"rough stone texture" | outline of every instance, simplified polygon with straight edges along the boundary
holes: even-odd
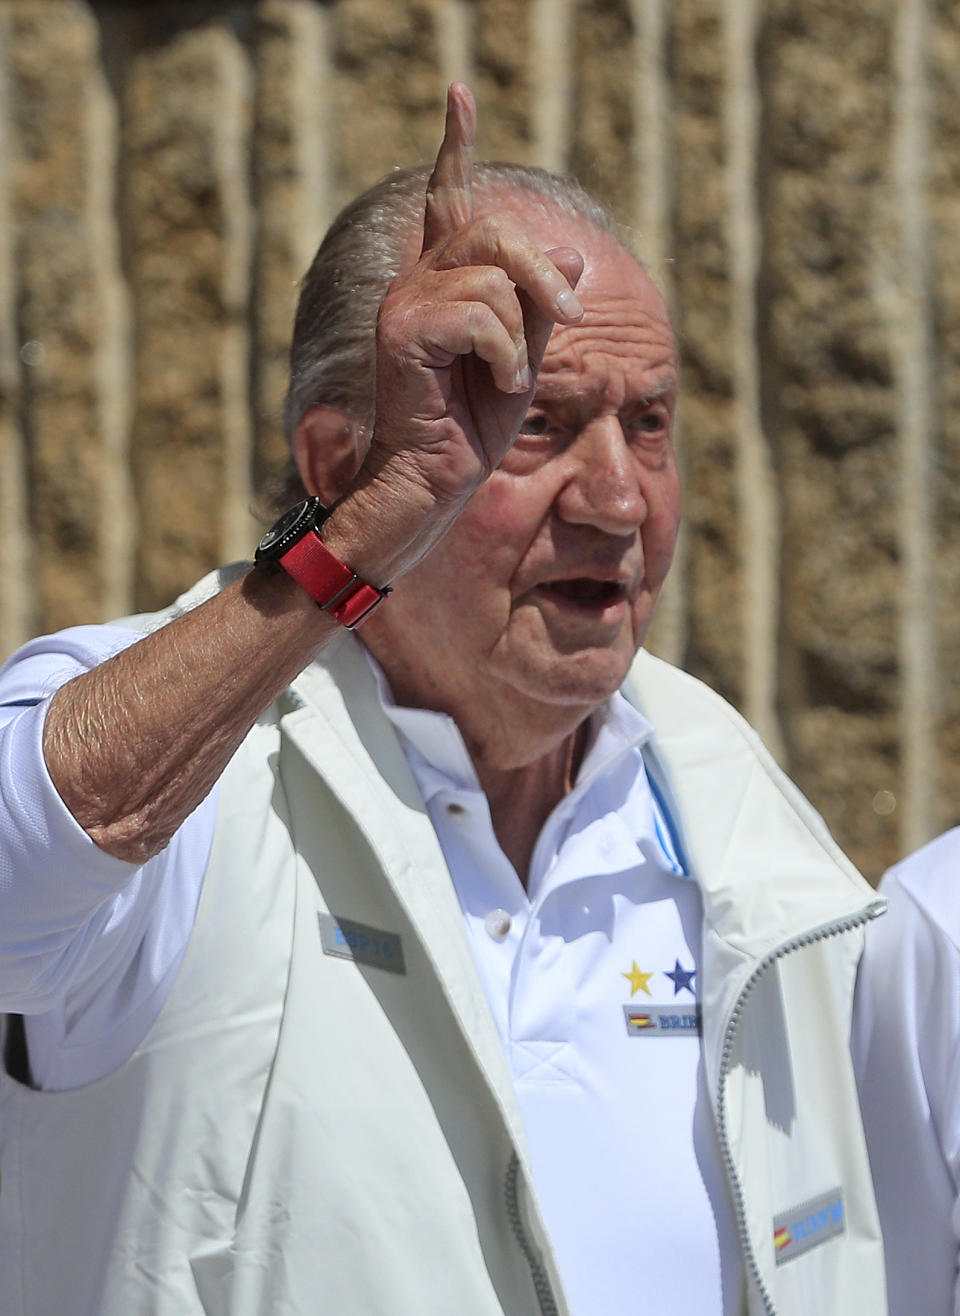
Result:
[[[17,323],[18,283],[12,189],[16,165],[10,100],[12,79],[9,59],[13,26],[11,13],[0,8],[0,120],[8,125],[7,150],[0,155],[0,520],[4,532],[0,539],[0,651],[5,653],[36,628],[37,600],[31,583],[26,576],[31,543],[27,522],[27,450],[21,418],[21,368],[19,327]]]
[[[335,73],[336,179],[339,206],[395,167],[428,159],[435,153],[444,89],[438,62],[437,35],[434,6],[424,0],[411,0],[403,4],[385,4],[380,0],[341,0],[332,7],[332,38]]]
[[[805,785],[807,792],[850,857],[875,881],[900,854],[890,836],[897,810],[887,811],[898,797],[896,725],[888,719],[867,718],[859,708],[851,711],[822,702],[806,711],[793,731],[798,761],[817,762],[817,776]]]
[[[761,49],[766,111],[764,360],[767,424],[776,441],[783,495],[782,709],[792,771],[802,788],[814,793],[837,754],[834,731],[843,716],[847,770],[834,772],[832,788],[819,802],[829,824],[840,829],[849,817],[860,817],[877,791],[896,785],[898,728],[896,404],[888,331],[875,299],[876,269],[890,237],[887,222],[892,40],[889,4],[875,3],[857,7],[780,0],[769,8]],[[850,840],[861,861],[892,858],[896,848],[896,812],[874,816],[867,850]]]
[[[99,611],[101,604],[99,513],[102,454],[97,439],[97,403],[94,362],[99,330],[87,218],[88,187],[84,132],[88,83],[97,73],[97,27],[85,5],[51,0],[46,4],[12,3],[8,8],[9,31],[8,68],[11,130],[6,139],[14,157],[10,170],[14,260],[17,279],[22,401],[28,454],[29,512],[34,534],[38,618],[56,617],[60,624],[76,623]]]
[[[740,552],[735,483],[735,437],[732,426],[732,394],[728,252],[723,222],[725,213],[723,96],[724,78],[721,4],[716,0],[680,0],[673,8],[672,61],[674,74],[675,134],[675,301],[685,392],[682,408],[684,442],[685,512],[689,549],[688,582],[690,637],[686,661],[690,670],[736,702],[742,691]]]
[[[302,196],[301,161],[298,145],[298,116],[311,111],[297,97],[299,79],[296,67],[297,6],[277,0],[258,6],[254,43],[256,67],[255,121],[253,147],[254,191],[257,198],[257,231],[252,308],[254,342],[251,362],[256,433],[253,484],[260,490],[274,480],[286,462],[287,448],[282,426],[282,404],[287,382],[290,329],[296,305],[297,283],[304,272],[303,237],[293,227],[307,218]]]
[[[116,430],[105,438],[103,348],[120,321],[104,322],[102,235],[122,236],[122,289],[133,307],[132,372],[109,381],[131,416],[132,477],[137,504],[135,580],[124,605],[157,606],[219,560],[233,528],[243,534],[244,489],[275,470],[284,453],[279,420],[294,283],[336,206],[394,166],[429,157],[436,147],[451,33],[471,33],[467,63],[481,107],[479,154],[535,162],[541,149],[569,163],[630,222],[644,211],[637,74],[649,11],[627,0],[475,0],[467,8],[450,0],[212,0],[131,5],[112,0],[0,0],[0,131],[7,150],[0,176],[5,280],[0,287],[0,435],[28,469],[25,489],[9,477],[2,505],[30,551],[31,605],[6,582],[9,615],[40,631],[102,614],[117,587],[106,580]],[[737,702],[750,695],[746,513],[759,504],[742,482],[743,288],[735,276],[731,197],[738,196],[728,108],[739,79],[757,80],[757,339],[764,443],[772,455],[782,554],[779,591],[770,606],[786,764],[871,877],[900,852],[911,827],[904,742],[914,700],[931,709],[926,745],[931,831],[960,819],[960,262],[960,117],[954,84],[960,60],[960,11],[947,0],[774,0],[758,6],[757,61],[731,68],[733,0],[649,0],[667,28],[661,124],[668,175],[657,180],[657,255],[668,258],[683,365],[687,551],[671,589],[686,665]],[[928,234],[926,270],[917,300],[930,334],[929,585],[918,602],[930,633],[931,689],[910,692],[904,630],[911,531],[904,510],[905,415],[902,238],[905,208],[896,177],[901,19],[926,14],[927,151],[913,196]],[[115,216],[103,199],[109,147],[87,129],[108,84],[121,110]]]
[[[569,160],[570,171],[612,208],[619,221],[626,223],[630,220],[634,193],[632,146],[633,123],[631,85],[634,56],[632,24],[626,0],[603,0],[579,11],[572,41],[578,54],[572,118],[572,139]]]
[[[934,365],[937,417],[930,476],[934,495],[934,524],[935,548],[932,592],[938,677],[935,742],[931,749],[935,787],[933,827],[940,830],[960,823],[960,633],[960,265],[957,258],[957,235],[960,231],[960,107],[956,94],[956,72],[960,58],[960,10],[945,1],[933,7],[930,37],[931,103],[930,203],[932,318],[937,349]]]
[[[229,311],[224,302],[224,205],[214,137],[222,87],[222,50],[235,37],[224,25],[200,22],[155,41],[147,27],[143,44],[129,59],[123,92],[126,129],[124,157],[125,211],[129,266],[136,311],[137,349],[133,460],[141,517],[141,528],[136,605],[148,609],[163,605],[198,567],[210,567],[220,555],[224,455],[221,439],[220,355]]]
[[[551,73],[540,66],[538,51],[531,44],[531,4],[520,0],[475,0],[474,90],[484,111],[479,130],[478,153],[486,158],[512,160],[527,164],[536,163],[531,153],[532,129],[531,77],[534,86]]]

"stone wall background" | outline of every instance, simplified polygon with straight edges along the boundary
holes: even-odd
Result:
[[[254,490],[283,455],[279,417],[295,285],[335,209],[391,167],[433,154],[445,83],[467,77],[481,104],[480,154],[569,168],[617,208],[671,300],[683,347],[685,396],[681,418],[687,528],[650,647],[699,674],[742,707],[869,876],[960,817],[960,96],[960,6],[941,0],[342,0],[130,4],[71,0],[0,0],[0,646],[5,654],[32,633],[160,605],[217,561],[250,554]]]

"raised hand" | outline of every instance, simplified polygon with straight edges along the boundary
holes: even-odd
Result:
[[[583,267],[579,254],[566,247],[545,254],[526,235],[515,219],[492,214],[474,215],[473,160],[477,108],[467,86],[455,83],[448,92],[445,132],[426,192],[422,251],[418,261],[394,281],[381,309],[378,326],[376,418],[370,459],[378,466],[388,462],[441,504],[462,504],[502,459],[515,438],[534,391],[536,373],[554,323],[575,323],[583,314],[573,287]]]

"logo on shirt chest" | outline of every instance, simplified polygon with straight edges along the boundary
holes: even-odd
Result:
[[[688,991],[694,997],[696,993],[693,984],[697,971],[695,967],[690,969],[684,969],[677,958],[673,970],[663,970],[663,976],[673,982],[673,995],[677,996],[681,991]],[[640,990],[652,998],[653,993],[649,985],[650,981],[655,975],[655,971],[644,971],[639,968],[636,960],[632,960],[631,970],[619,974],[630,984],[631,999]]]
[[[676,1002],[670,1005],[662,1004],[626,1005],[622,1006],[628,1037],[666,1037],[699,1036],[701,1032],[701,1014],[699,1005]],[[697,968],[685,969],[677,958],[673,970],[662,970],[662,976],[672,982],[675,997],[683,990],[695,996],[693,983]],[[639,968],[637,961],[633,959],[630,971],[620,974],[630,985],[631,999],[639,992],[652,997],[650,982],[655,976],[655,970],[646,971]]]
[[[699,1006],[651,1005],[640,1008],[624,1005],[623,1010],[627,1033],[630,1037],[669,1037],[698,1036],[701,1032],[701,1012]]]

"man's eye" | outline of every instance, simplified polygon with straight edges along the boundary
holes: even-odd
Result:
[[[653,411],[646,411],[635,417],[629,424],[629,428],[635,432],[650,433],[658,433],[665,429],[667,421],[664,413],[658,410]]]
[[[551,426],[548,418],[545,414],[538,412],[529,412],[520,426],[520,433],[530,436],[544,436],[549,433]]]

